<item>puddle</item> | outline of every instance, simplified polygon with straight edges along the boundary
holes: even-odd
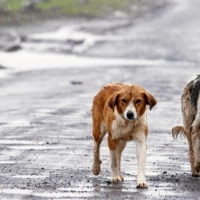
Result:
[[[92,197],[95,195],[92,193],[85,193],[80,191],[78,192],[71,191],[70,193],[53,192],[48,192],[38,193],[34,193],[31,195],[41,197],[57,198],[67,197],[74,198],[80,198],[80,199],[84,197],[84,198],[87,197]]]
[[[185,171],[190,171],[190,167],[189,160],[188,161],[188,165],[182,165],[179,167],[183,169],[183,171],[187,172]],[[180,164],[181,164],[181,163],[180,162]]]
[[[75,192],[77,191],[71,191],[70,193],[54,192],[36,192],[32,190],[20,189],[0,189],[0,193],[10,194],[17,195],[28,195],[40,197],[51,198],[55,198],[70,197],[74,197],[72,198],[78,197],[76,198],[85,197],[91,197],[95,195],[91,193],[86,193],[79,191]]]
[[[30,179],[43,179],[49,177],[49,175],[16,175],[12,177],[14,178],[18,178],[25,179],[29,178]]]
[[[0,140],[0,144],[28,144],[37,145],[41,144],[39,145],[46,144],[46,142],[40,141],[32,141],[18,140]]]
[[[3,125],[4,127],[15,126],[21,126],[19,127],[24,126],[31,126],[30,122],[28,120],[22,119],[14,119],[16,120],[9,119],[6,123],[8,124]]]
[[[17,162],[11,161],[0,161],[0,164],[15,164]]]
[[[5,136],[1,139],[20,139],[24,138],[24,135],[12,135],[8,136]]]
[[[117,41],[125,39],[125,37],[109,35],[111,36],[105,35],[96,35],[79,30],[78,29],[77,27],[71,26],[72,27],[66,26],[68,27],[63,27],[53,32],[42,33],[38,34],[33,34],[28,36],[28,40],[22,44],[24,49],[41,50],[67,51],[78,52],[80,53],[95,45],[95,43],[99,42],[100,41]]]
[[[59,135],[61,134],[57,135],[49,135],[48,138],[54,138],[69,139],[77,139],[80,135],[80,134],[84,132],[83,130],[73,129],[74,130],[69,130],[65,131],[65,135]]]
[[[25,195],[23,194],[29,195],[34,191],[30,190],[22,189],[24,190],[20,189],[6,189],[2,188],[1,190],[0,188],[0,193],[14,194],[18,194],[21,195],[19,194]]]
[[[0,77],[1,79],[6,78],[10,78],[12,73],[12,70],[8,69],[3,69],[5,70],[0,70]]]
[[[29,145],[25,146],[9,146],[6,148],[21,150],[41,150],[56,149],[66,149],[66,146],[42,146],[32,145]]]
[[[70,191],[77,192],[90,192],[95,190],[96,189],[91,186],[92,187],[87,186],[89,187],[78,187],[74,188],[76,187],[72,188],[73,187],[67,188],[59,188],[57,189],[61,191],[72,192]]]
[[[35,112],[30,114],[33,116],[37,116],[39,117],[42,116],[40,117],[45,116],[49,116],[53,114],[51,113],[56,111],[52,109],[38,109],[34,111]]]
[[[148,162],[150,163],[151,162],[155,162],[159,161],[160,162],[161,161],[165,161],[169,158],[165,156],[152,155],[148,157]]]
[[[40,54],[42,53],[33,52],[31,51],[22,50],[9,54],[4,52],[0,52],[1,61],[2,65],[7,66],[13,68],[18,71],[24,71],[37,70],[48,69],[63,68],[86,67],[86,68],[95,66],[97,67],[104,66],[108,67],[109,66],[121,66],[128,65],[126,66],[141,65],[145,65],[150,66],[159,65],[157,66],[164,65],[169,65],[168,61],[162,60],[153,60],[135,59],[113,58],[105,58],[91,57],[87,57],[72,55],[65,55],[53,53],[47,53],[47,52]],[[69,63],[71,64],[66,64]]]

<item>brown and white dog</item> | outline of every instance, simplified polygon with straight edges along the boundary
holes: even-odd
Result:
[[[190,80],[186,85],[182,93],[181,100],[183,119],[183,125],[178,125],[172,128],[172,134],[174,138],[178,138],[176,137],[181,133],[187,137],[189,148],[189,159],[190,159],[192,175],[195,176],[200,176],[200,75],[198,75]]]
[[[146,188],[147,186],[145,179],[146,151],[146,140],[148,132],[148,129],[146,113],[146,105],[150,105],[150,109],[157,103],[155,98],[144,89],[137,85],[125,85],[121,83],[110,83],[112,84],[105,85],[94,98],[92,110],[93,126],[94,147],[93,174],[98,175],[100,171],[100,166],[101,162],[100,157],[100,144],[107,131],[108,135],[108,145],[110,150],[111,162],[111,182],[122,182],[123,178],[121,174],[120,166],[121,162],[121,154],[126,145],[127,141],[135,140],[136,144],[136,153],[138,165],[137,178],[137,188]]]

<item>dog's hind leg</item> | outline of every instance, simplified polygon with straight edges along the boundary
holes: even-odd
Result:
[[[93,136],[94,140],[93,157],[93,163],[92,170],[94,175],[98,175],[101,169],[100,166],[102,162],[100,159],[100,146],[104,136],[105,136],[106,132],[105,124],[101,118],[99,116],[97,120],[97,118],[93,117]]]
[[[194,166],[195,158],[194,148],[191,137],[188,135],[187,136],[188,143],[189,149],[188,154],[191,166],[192,176],[196,177],[197,175],[198,177],[198,172],[196,171]]]
[[[200,136],[198,135],[194,141],[194,150],[195,158],[194,167],[197,173],[199,173],[200,171]],[[199,174],[198,175],[199,177]]]
[[[196,176],[200,176],[200,126],[193,126],[194,134],[193,132],[192,139],[192,143],[194,151],[194,167],[196,174]]]
[[[197,110],[196,114],[195,119],[192,125],[192,138],[191,138],[194,151],[194,168],[196,172],[196,176],[200,176],[200,97],[198,100]]]

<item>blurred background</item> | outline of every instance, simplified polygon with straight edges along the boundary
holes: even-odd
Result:
[[[126,0],[128,1],[112,0],[108,1],[104,0],[66,0],[68,1],[56,0],[1,0],[0,4],[1,14],[1,18],[0,23],[6,25],[20,25],[24,23],[28,23],[29,24],[51,19],[70,18],[85,18],[89,19],[94,18],[123,18],[130,17],[134,18],[138,17],[142,17],[149,14],[151,12],[156,12],[161,8],[169,3],[168,1],[159,0],[154,0],[150,2],[146,0]]]
[[[0,0],[0,145],[0,199],[108,199],[167,199],[199,199],[199,184],[191,175],[187,152],[187,147],[185,139],[174,141],[171,135],[171,127],[182,122],[180,96],[183,88],[190,77],[199,73],[200,53],[200,27],[199,23],[200,15],[200,0],[195,0]],[[134,143],[129,143],[124,152],[122,163],[122,170],[125,180],[123,184],[109,184],[110,170],[110,160],[108,148],[105,139],[102,145],[102,174],[95,178],[91,172],[93,144],[91,114],[91,107],[93,98],[102,86],[108,83],[117,81],[127,83],[135,83],[144,87],[158,100],[158,104],[148,115],[149,130],[148,145],[147,168],[146,172],[149,189],[141,191],[136,189],[136,173],[137,167]]]
[[[59,0],[0,0],[0,50],[6,52],[13,52],[23,50],[34,51],[41,53],[45,51],[57,53],[102,57],[128,57],[130,58],[143,57],[140,53],[140,49],[132,48],[132,45],[129,45],[135,38],[130,31],[130,28],[137,24],[156,16],[160,16],[164,9],[168,8],[172,5],[172,1],[160,0],[155,0],[151,1],[145,0],[128,0],[124,1],[118,0],[65,0],[67,1]],[[4,64],[8,67],[15,67],[8,61],[1,60],[0,64]]]

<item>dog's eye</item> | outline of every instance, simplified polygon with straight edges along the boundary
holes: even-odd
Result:
[[[126,103],[126,99],[124,99],[120,100],[124,103]]]
[[[141,103],[141,100],[139,99],[137,99],[135,103],[137,104]]]

